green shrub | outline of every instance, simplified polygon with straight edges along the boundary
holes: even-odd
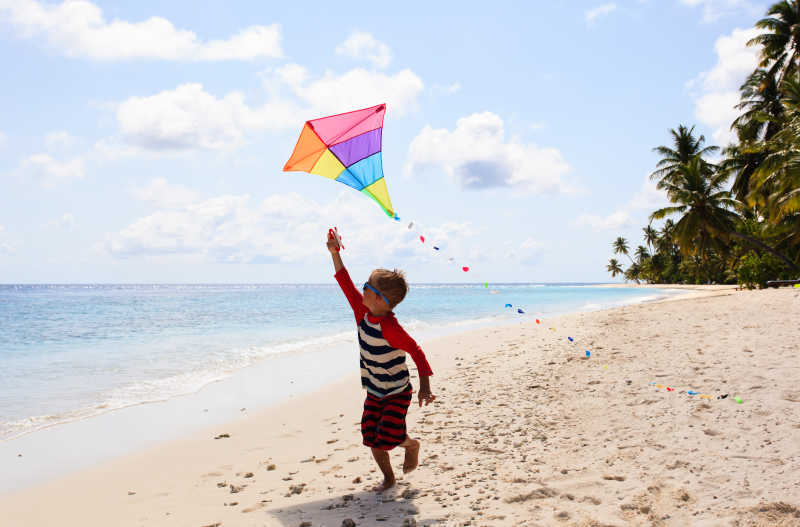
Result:
[[[780,279],[786,276],[787,272],[785,265],[781,260],[770,254],[766,253],[760,256],[754,251],[750,251],[745,256],[740,259],[736,271],[737,281],[740,286],[752,289],[757,286],[761,288],[765,287],[768,280]]]

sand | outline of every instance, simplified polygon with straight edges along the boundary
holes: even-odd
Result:
[[[0,496],[0,524],[12,526],[305,526],[376,525],[582,525],[738,525],[800,526],[800,290],[735,291],[723,289],[691,293],[687,297],[498,328],[483,329],[423,343],[434,370],[432,387],[439,400],[427,407],[412,406],[408,421],[412,435],[422,440],[420,468],[402,477],[402,451],[392,452],[399,485],[380,495],[368,490],[381,480],[367,448],[360,445],[359,422],[363,397],[356,374],[314,393],[178,441],[173,441],[33,488]]]

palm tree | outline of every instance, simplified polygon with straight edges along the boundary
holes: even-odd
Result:
[[[753,149],[764,154],[763,162],[754,172],[750,180],[751,190],[747,198],[750,204],[763,206],[765,219],[783,239],[780,243],[796,247],[800,246],[800,80],[787,79],[783,103],[786,109],[782,129],[771,138]]]
[[[769,139],[780,128],[773,120],[778,118],[783,112],[783,107],[781,103],[781,94],[775,76],[766,70],[759,68],[750,74],[740,88],[740,102],[735,107],[740,110],[744,110],[733,122],[731,129],[736,130],[739,141],[744,142]],[[770,120],[763,118],[768,116]]]
[[[660,219],[679,212],[682,216],[674,226],[673,235],[684,254],[696,254],[703,245],[707,246],[713,239],[727,241],[728,232],[732,231],[736,216],[731,210],[735,203],[728,191],[722,188],[728,175],[719,171],[708,177],[702,161],[699,157],[695,157],[686,164],[678,166],[674,177],[671,182],[666,182],[664,186],[670,201],[679,204],[659,209],[651,214],[650,219]],[[698,240],[701,245],[697,245]]]
[[[766,152],[763,148],[763,143],[759,142],[752,142],[748,143],[732,144],[725,148],[723,152],[724,158],[718,167],[722,170],[734,176],[734,180],[731,187],[732,194],[740,201],[746,201],[751,191],[751,179],[753,174],[762,163],[766,156]]]
[[[663,188],[661,184],[670,180],[677,171],[678,167],[689,162],[692,158],[705,155],[719,150],[718,146],[702,146],[706,139],[702,134],[696,139],[693,134],[694,126],[688,128],[683,125],[679,125],[678,130],[670,129],[673,140],[673,148],[662,145],[654,148],[653,151],[661,155],[661,159],[656,165],[657,169],[649,175],[652,180],[659,180],[659,188]]]
[[[632,259],[629,254],[629,248],[627,242],[624,237],[618,237],[612,244],[615,254],[624,254],[630,259],[632,264],[634,263]]]
[[[675,251],[675,246],[673,238],[674,226],[674,221],[671,219],[667,219],[662,227],[660,234],[656,242],[657,248],[658,251],[672,255]]]
[[[643,227],[644,239],[648,247],[652,250],[653,247],[658,238],[658,234],[656,230],[652,228],[652,226],[648,224],[644,229]]]
[[[649,267],[653,278],[653,282],[663,282],[663,277],[662,275],[666,267],[665,258],[662,254],[657,253],[652,255],[648,261]]]
[[[754,171],[760,166],[766,154],[764,151],[754,151],[753,145],[769,139],[780,129],[780,119],[784,110],[781,101],[781,95],[775,75],[766,70],[759,68],[750,74],[740,89],[740,103],[735,107],[743,112],[732,122],[731,129],[736,131],[739,143],[729,145],[723,152],[724,158],[719,167],[734,175],[732,190],[735,197],[741,201],[745,201],[750,190],[750,180]]]
[[[767,17],[756,22],[755,27],[767,31],[749,40],[747,46],[761,45],[759,68],[768,68],[768,73],[774,76],[779,88],[785,80],[798,72],[798,59],[800,59],[800,6],[797,0],[783,0],[770,6],[766,13]]]
[[[660,219],[673,214],[682,214],[681,218],[674,226],[673,235],[684,254],[707,256],[707,250],[711,248],[723,248],[732,236],[746,241],[777,256],[793,269],[800,270],[794,263],[783,255],[754,237],[737,232],[735,227],[738,216],[731,210],[738,204],[723,187],[728,175],[723,171],[717,171],[708,176],[701,158],[695,157],[688,164],[679,166],[672,182],[665,183],[664,187],[671,202],[679,204],[659,209],[651,214],[650,219]]]
[[[641,268],[639,264],[634,263],[626,269],[624,273],[625,280],[634,280],[637,284],[640,283],[641,273]]]
[[[647,248],[639,244],[635,252],[636,260],[641,266],[646,259],[651,258]]]
[[[623,270],[619,263],[616,259],[612,258],[609,262],[607,266],[607,271],[611,273],[614,279],[618,274],[622,274]]]
[[[764,143],[760,150],[765,156],[760,166],[753,172],[752,191],[756,193],[761,190],[768,194],[767,203],[770,213],[769,217],[776,221],[800,212],[800,80],[790,79],[786,83],[786,92],[783,103],[786,108],[786,113],[782,129]]]

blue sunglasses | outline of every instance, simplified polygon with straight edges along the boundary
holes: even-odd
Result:
[[[363,289],[368,289],[372,291],[376,294],[380,296],[389,307],[391,307],[390,303],[383,293],[367,282],[365,282],[363,286]]]

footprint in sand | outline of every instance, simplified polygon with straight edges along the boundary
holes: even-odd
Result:
[[[243,513],[248,513],[253,512],[260,509],[264,507],[265,503],[258,503],[246,508],[241,511]]]
[[[783,393],[783,399],[790,402],[795,402],[800,403],[800,391],[788,391]]]
[[[673,464],[669,465],[665,465],[665,467],[669,470],[674,470],[680,468],[688,467],[689,463],[680,460],[676,460]]]

